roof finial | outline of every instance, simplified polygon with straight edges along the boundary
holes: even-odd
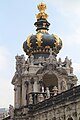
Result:
[[[46,3],[45,5],[42,1],[37,7],[38,7],[38,9],[40,12],[41,13],[45,12],[46,7]]]
[[[37,7],[40,12],[41,13],[37,14],[36,18],[37,16],[37,19],[44,18],[42,19],[47,19],[48,17],[48,16],[45,12],[46,7],[47,9],[46,5],[46,3],[45,5],[42,1]]]

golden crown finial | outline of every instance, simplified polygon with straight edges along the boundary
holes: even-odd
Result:
[[[42,1],[37,7],[40,12],[40,13],[36,15],[37,19],[43,18],[46,19],[48,18],[48,16],[45,12],[46,7],[47,9],[46,5],[46,3],[45,5]]]
[[[46,7],[47,9],[46,5],[46,3],[45,5],[42,1],[37,7],[38,7],[38,9],[41,13],[45,12]]]

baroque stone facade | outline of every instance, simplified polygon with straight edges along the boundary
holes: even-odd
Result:
[[[50,24],[47,20],[48,15],[45,13],[46,5],[42,3],[38,5],[38,8],[40,12],[37,16],[37,21],[35,24],[36,28],[37,27],[36,31],[37,31],[36,35],[29,36],[27,40],[24,42],[23,47],[24,50],[28,56],[28,58],[26,61],[24,55],[18,56],[18,55],[14,58],[16,58],[16,71],[14,76],[12,80],[12,84],[14,85],[14,109],[11,115],[11,119],[18,120],[80,120],[80,86],[77,86],[77,77],[73,73],[72,61],[67,56],[63,62],[61,58],[57,59],[57,55],[62,46],[62,40],[55,35],[50,35],[48,32],[48,28]]]
[[[44,60],[42,57],[37,60],[37,61],[33,59],[35,58],[32,55],[26,62],[24,57],[23,55],[21,56],[16,56],[16,71],[12,81],[13,85],[14,83],[15,101],[15,112],[14,117],[15,115],[15,120],[21,120],[19,119],[28,120],[79,120],[80,114],[80,86],[76,86],[77,80],[77,78],[73,73],[71,65],[71,60],[67,59],[69,58],[67,56],[63,62],[59,62],[61,61],[61,58],[58,59],[60,60],[55,59],[55,61],[53,56],[51,61],[50,57]],[[66,58],[68,62],[65,63],[65,62]],[[35,62],[35,61],[37,62],[37,66]]]
[[[28,104],[35,104],[44,101],[44,100],[61,93],[62,92],[67,90],[75,86],[76,86],[77,80],[77,78],[73,73],[71,65],[71,60],[69,60],[67,56],[64,61],[64,62],[61,62],[61,58],[59,58],[58,62],[56,58],[54,61],[54,57],[50,55],[49,58],[44,59],[43,57],[40,57],[36,60],[33,59],[35,58],[31,55],[29,59],[26,62],[24,56],[25,55],[20,55],[22,56],[16,56],[16,71],[12,81],[13,86],[14,84],[15,98],[15,108],[17,108],[21,106],[24,106]],[[35,60],[37,62],[37,66],[35,62]],[[65,62],[66,60],[68,62]]]

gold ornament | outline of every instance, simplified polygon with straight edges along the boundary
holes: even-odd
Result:
[[[44,34],[40,33],[39,33],[37,34],[36,35],[37,42],[36,42],[38,45],[38,47],[41,47],[42,40],[41,42],[42,38],[42,35]]]
[[[45,46],[45,48],[50,48],[50,46]]]
[[[37,5],[39,12],[40,10],[40,13],[36,15],[37,20],[38,19],[42,18],[47,19],[48,17],[48,16],[45,12],[46,6],[47,5],[41,2],[38,6]]]
[[[59,39],[57,35],[53,35],[56,40],[55,45],[57,46],[59,43]]]
[[[41,2],[37,7],[41,14],[42,13],[46,11],[44,10],[48,7],[45,6],[47,5]]]
[[[31,35],[29,37],[28,35],[27,42],[28,47],[31,47],[30,39]]]
[[[41,18],[46,19],[48,18],[48,15],[45,13],[39,13],[40,14],[36,15],[36,18],[39,19]]]
[[[38,34],[39,32],[48,33],[48,31],[43,29],[42,30],[38,30]]]
[[[46,23],[43,23],[43,28],[47,27],[46,26]]]

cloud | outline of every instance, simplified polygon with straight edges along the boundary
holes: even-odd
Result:
[[[75,0],[77,1],[73,0],[64,0],[66,1],[62,0],[55,0],[57,1],[53,0],[48,0],[50,1],[47,1],[50,5],[55,7],[57,11],[66,16],[69,16],[70,14],[79,15],[80,14],[79,10],[80,12],[80,0]]]
[[[68,46],[68,45],[71,46],[71,45],[77,47],[75,46],[79,46],[80,44],[80,34],[76,34],[76,33],[72,35],[63,36],[62,41],[63,39],[64,44]]]
[[[0,97],[1,95],[0,100],[0,107],[4,107],[8,108],[9,106],[9,104],[13,104],[13,96],[14,92],[13,89],[13,85],[12,87],[8,79],[2,79],[0,78],[1,79],[0,92]],[[5,100],[6,100],[6,101],[5,102]]]
[[[0,97],[1,95],[0,102],[0,107],[8,107],[10,102],[11,103],[13,104],[13,86],[11,84],[12,72],[11,68],[12,69],[11,55],[9,51],[6,47],[0,46],[0,83],[1,81],[0,88]]]
[[[74,73],[78,72],[79,74],[80,70],[80,63],[73,63],[74,71]]]
[[[9,56],[10,54],[8,50],[7,49],[7,48],[1,46],[0,49],[0,71],[5,70],[7,68],[9,60]]]
[[[75,44],[80,44],[80,0],[48,0],[47,3],[48,5],[47,6],[51,5],[50,6],[51,10],[52,8],[53,13],[54,11],[60,13],[58,14],[62,16],[62,20],[64,24],[65,22],[65,26],[60,26],[63,31],[63,34],[62,35],[64,40],[66,41],[63,41],[70,44],[74,43]]]
[[[78,79],[78,84],[80,84],[80,63],[73,63],[74,73],[77,77]]]

